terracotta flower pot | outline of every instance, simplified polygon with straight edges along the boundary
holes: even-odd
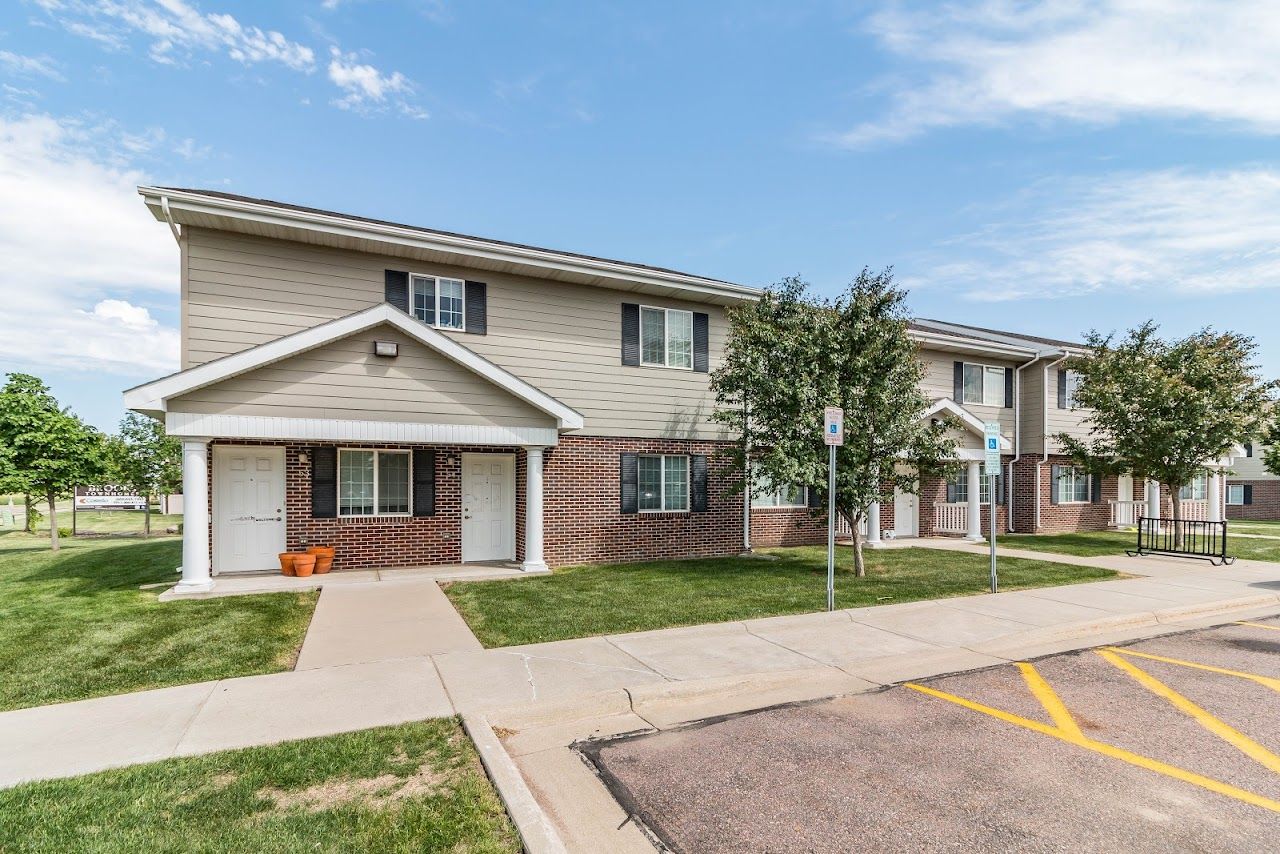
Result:
[[[297,577],[308,577],[312,575],[315,567],[316,559],[315,555],[299,553],[294,556],[293,565]]]
[[[284,553],[279,553],[278,557],[280,562],[282,574],[286,576],[295,576],[294,560],[297,554],[286,552]]]
[[[314,573],[318,574],[324,574],[329,572],[332,566],[335,554],[335,547],[316,546],[308,549],[308,553],[316,557]]]

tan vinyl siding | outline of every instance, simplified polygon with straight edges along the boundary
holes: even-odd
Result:
[[[170,401],[171,412],[425,423],[554,427],[556,420],[454,362],[385,325],[217,383]],[[373,341],[396,341],[400,354],[392,359],[373,356]]]
[[[1020,386],[1020,451],[1025,454],[1042,454],[1044,449],[1042,438],[1043,434],[1044,403],[1043,388],[1043,362],[1038,362],[1022,370]]]
[[[479,280],[487,283],[488,335],[445,332],[455,340],[582,413],[586,422],[583,433],[595,435],[718,438],[727,434],[706,420],[714,407],[707,374],[657,367],[628,367],[620,365],[620,306],[625,301],[708,313],[710,368],[717,368],[728,328],[722,307],[547,280],[427,264],[394,257],[358,253],[225,232],[188,228],[187,294],[185,302],[184,368],[188,368],[383,302],[386,268]]]
[[[1056,366],[1048,369],[1047,426],[1047,436],[1052,454],[1061,451],[1059,443],[1052,438],[1059,433],[1065,433],[1080,440],[1088,437],[1088,427],[1086,423],[1086,414],[1084,410],[1058,409],[1058,376],[1061,366]]]
[[[959,361],[996,367],[1016,367],[1015,363],[993,358],[971,356],[932,350],[921,350],[920,357],[925,364],[926,372],[921,385],[927,396],[934,399],[942,397],[954,399],[954,362]],[[998,407],[964,403],[960,400],[954,401],[983,421],[998,421],[1005,436],[1012,438],[1014,425],[1014,409],[1010,407]],[[1000,391],[1003,395],[1003,384]]]
[[[1253,444],[1253,457],[1237,457],[1231,468],[1231,474],[1228,480],[1261,480],[1276,479],[1277,476],[1267,471],[1262,456],[1266,446],[1256,441]]]

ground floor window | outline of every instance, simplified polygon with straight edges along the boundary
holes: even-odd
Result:
[[[638,509],[643,512],[684,511],[689,510],[689,457],[682,455],[639,455],[637,462],[638,486]]]
[[[1226,493],[1228,505],[1237,505],[1241,506],[1245,504],[1245,486],[1242,484],[1228,484]]]
[[[966,503],[968,499],[968,481],[967,472],[960,472],[949,477],[947,481],[947,503]],[[990,503],[989,479],[985,472],[980,476],[980,503],[985,504]],[[1002,501],[1003,491],[1003,475],[996,475],[996,495],[998,504]]]
[[[1063,466],[1058,468],[1058,474],[1054,484],[1055,496],[1057,503],[1089,503],[1091,493],[1091,475],[1083,469],[1076,467]]]
[[[408,515],[410,508],[410,452],[385,450],[339,450],[339,516]]]
[[[1196,477],[1191,483],[1180,488],[1180,500],[1207,500],[1207,477],[1204,473]]]
[[[797,484],[776,484],[764,474],[756,473],[755,478],[756,484],[755,493],[752,499],[752,507],[808,507],[808,492],[807,487]]]

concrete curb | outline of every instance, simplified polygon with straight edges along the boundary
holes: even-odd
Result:
[[[567,854],[567,850],[559,835],[531,792],[519,770],[484,716],[477,714],[462,715],[463,727],[475,745],[484,767],[495,787],[520,837],[525,850],[531,854]]]

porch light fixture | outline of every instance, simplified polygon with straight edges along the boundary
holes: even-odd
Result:
[[[378,341],[374,341],[373,348],[373,354],[378,357],[391,358],[398,356],[398,343],[394,342]]]
[[[309,464],[309,454],[307,450],[301,450],[298,455],[298,459],[300,464],[305,466]]]

